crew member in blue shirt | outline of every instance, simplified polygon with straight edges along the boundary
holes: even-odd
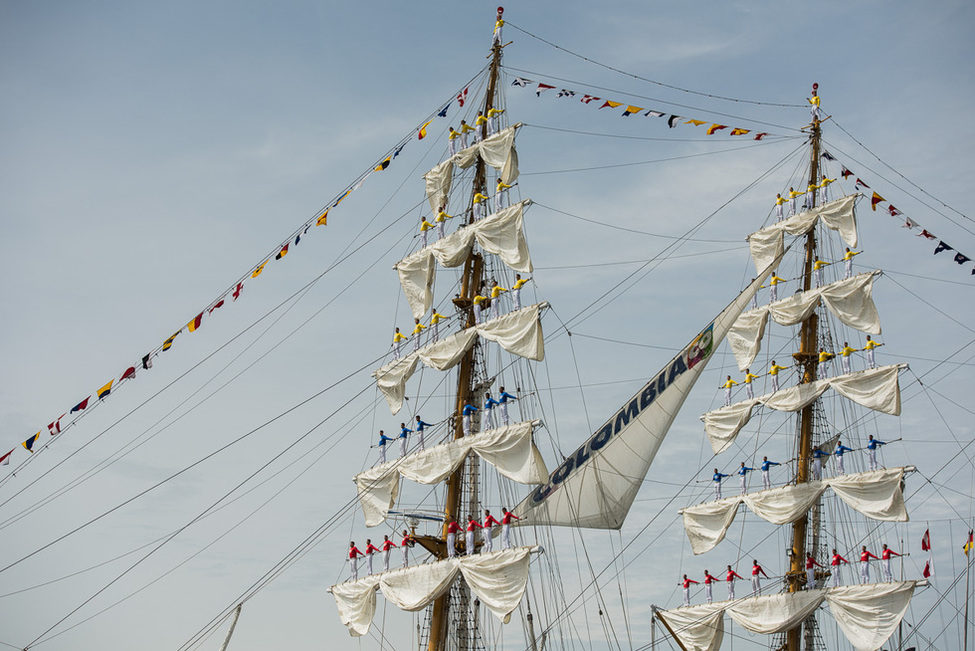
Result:
[[[492,398],[490,392],[484,394],[486,399],[484,404],[482,418],[482,431],[492,429],[494,425],[493,420],[493,406],[500,404],[500,403]]]
[[[418,414],[415,418],[416,421],[415,426],[418,437],[419,446],[421,450],[425,449],[424,436],[424,429],[428,427],[432,427],[432,425],[423,421]]]
[[[737,472],[739,474],[740,482],[740,491],[743,496],[746,492],[747,473],[755,470],[754,468],[746,467],[744,462],[741,462],[741,465]]]
[[[837,440],[837,446],[833,454],[837,457],[837,464],[838,474],[845,474],[844,463],[844,453],[853,451],[852,449],[843,445],[840,440]]]
[[[378,443],[379,451],[379,463],[381,464],[386,462],[386,444],[394,440],[385,436],[383,430],[379,430],[380,438]]]
[[[503,425],[505,426],[509,425],[508,404],[509,399],[513,401],[518,399],[517,397],[505,391],[505,387],[501,386],[500,389],[501,393],[498,400],[498,403],[500,407],[501,416]]]
[[[868,467],[870,471],[878,470],[878,465],[876,456],[877,450],[880,446],[887,444],[875,438],[871,435],[869,435],[867,444],[868,454]]]
[[[830,454],[818,448],[813,451],[813,460],[812,469],[813,479],[818,480],[822,480],[822,464],[824,458],[828,458]]]
[[[470,436],[471,432],[471,415],[479,410],[478,408],[470,404],[466,404],[462,411],[462,424],[464,436]]]
[[[770,473],[770,467],[781,465],[779,462],[775,462],[769,461],[767,456],[764,456],[761,468],[763,480],[763,489],[767,490],[771,488]]]
[[[731,476],[729,475],[720,473],[717,468],[715,468],[712,480],[714,483],[715,500],[721,499],[721,483],[723,478]]]
[[[399,436],[400,446],[400,459],[406,455],[407,447],[408,435],[414,431],[406,427],[405,423],[401,423],[401,431]]]

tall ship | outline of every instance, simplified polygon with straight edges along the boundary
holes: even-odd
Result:
[[[333,411],[279,427],[286,447],[270,455],[255,445],[232,461],[249,470],[214,501],[204,498],[189,520],[137,548],[56,578],[12,581],[0,602],[110,566],[108,583],[29,628],[10,648],[36,648],[122,605],[221,541],[247,538],[238,528],[311,473],[320,459],[342,455],[341,494],[321,495],[300,535],[282,520],[260,528],[281,529],[285,556],[255,577],[212,565],[202,570],[235,580],[217,604],[184,597],[199,613],[179,650],[292,645],[289,627],[249,624],[260,593],[298,566],[316,601],[309,607],[325,647],[449,651],[588,649],[777,650],[970,648],[971,517],[931,493],[968,490],[911,452],[928,438],[909,417],[912,397],[931,395],[895,342],[885,340],[885,272],[861,262],[870,243],[861,220],[880,211],[933,238],[859,177],[827,139],[834,122],[815,82],[801,102],[804,119],[786,135],[758,117],[748,128],[698,119],[687,105],[623,95],[504,64],[517,48],[503,7],[497,8],[485,66],[177,332],[4,458],[16,471],[0,477],[0,535],[166,430],[199,405],[185,408],[224,368],[119,451],[35,502],[31,488],[60,466],[47,452],[89,414],[162,362],[205,324],[229,311],[266,270],[307,250],[303,240],[334,226],[350,203],[421,144],[430,148],[404,183],[415,202],[372,235],[365,228],[336,252],[336,267],[383,235],[398,238],[357,275],[342,268],[341,291],[291,333],[298,331],[376,266],[382,269],[385,294],[371,286],[349,311],[388,321],[389,336],[377,341],[370,326],[326,348],[337,367],[349,356],[359,368],[260,424],[231,416],[246,431],[67,533],[4,554],[0,575],[15,576],[77,533],[230,449],[351,380],[363,386]],[[777,186],[766,210],[726,228],[678,214],[678,235],[652,232],[531,196],[540,174],[577,172],[569,151],[519,158],[519,146],[542,133],[518,114],[528,100],[633,121],[643,118],[668,133],[695,133],[753,146],[791,142],[796,149],[744,188]],[[567,260],[561,222],[575,219],[671,243],[636,260]],[[226,529],[213,525],[214,540],[123,594],[115,594],[156,552],[169,553],[183,533],[218,522],[224,512],[234,514]],[[617,331],[586,332],[585,321],[617,300],[632,300],[641,341],[626,341]],[[967,531],[948,535],[963,566],[934,568],[934,551],[949,520]],[[744,267],[740,281],[717,302],[694,298],[698,283],[723,287]],[[588,355],[578,341],[595,341],[640,352]],[[946,421],[923,424],[950,434],[971,470],[970,449]],[[583,295],[583,309],[567,314],[550,294]],[[569,182],[559,192],[599,194],[598,182]],[[701,246],[722,247],[720,264],[696,262]],[[662,300],[647,306],[643,285],[652,271]],[[632,265],[622,280],[598,275],[614,265]],[[242,507],[251,490],[264,501],[251,512]],[[674,274],[657,267],[675,261],[687,262]],[[332,266],[290,298],[304,296]],[[572,359],[555,367],[553,350]]]

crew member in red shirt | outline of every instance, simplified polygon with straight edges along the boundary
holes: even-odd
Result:
[[[877,556],[868,551],[866,547],[862,545],[862,550],[860,556],[860,562],[861,584],[869,583],[869,563],[871,558],[880,560]]]
[[[474,519],[473,515],[469,515],[466,531],[466,555],[470,556],[474,554],[475,546],[474,540],[475,536],[475,529],[484,527]]]
[[[367,539],[367,544],[365,552],[368,574],[374,574],[373,561],[373,554],[379,553],[380,549],[371,543],[371,539]]]
[[[485,516],[483,526],[485,530],[484,536],[486,553],[491,553],[493,550],[493,538],[491,534],[493,526],[501,526],[501,523],[491,515],[490,510],[485,510]]]
[[[415,544],[411,536],[405,528],[403,531],[403,537],[401,543],[403,558],[403,567],[409,567],[409,548]]]
[[[762,567],[760,565],[757,560],[753,560],[752,575],[752,589],[755,596],[760,596],[761,594],[760,575],[763,575],[767,578],[769,578]]]
[[[688,578],[684,573],[682,582],[680,584],[683,588],[683,606],[690,606],[690,601],[689,592],[691,584],[698,584],[699,582]]]
[[[516,516],[505,508],[502,508],[503,515],[501,520],[502,526],[502,549],[508,549],[511,547],[510,538],[510,525],[512,519],[516,520],[521,519],[517,516]]]
[[[888,548],[888,546],[884,543],[881,557],[883,561],[882,566],[884,577],[886,582],[891,582],[893,581],[891,569],[891,556],[900,556],[902,555]]]
[[[350,542],[349,556],[349,560],[351,567],[351,572],[352,580],[358,580],[358,557],[365,555],[355,546],[354,541]]]
[[[840,570],[841,564],[849,564],[847,560],[837,553],[837,551],[834,547],[831,561],[832,573],[832,587],[839,587],[841,584]]]
[[[731,600],[735,599],[735,589],[734,591],[735,578],[745,580],[741,576],[736,573],[729,564],[727,567],[726,579],[725,579],[728,583],[728,599]]]
[[[381,548],[383,552],[384,560],[384,571],[389,571],[389,562],[391,553],[391,549],[397,547],[397,546],[394,542],[390,540],[388,535],[384,535],[384,541]]]
[[[706,603],[711,604],[713,600],[712,588],[712,584],[719,580],[713,575],[709,574],[708,570],[704,570],[704,579],[705,591]]]
[[[822,567],[813,557],[811,553],[807,552],[805,561],[805,565],[807,581],[806,589],[813,589],[816,587],[815,570],[816,566]]]
[[[462,530],[454,518],[451,518],[447,530],[447,552],[448,558],[456,557],[456,534]]]

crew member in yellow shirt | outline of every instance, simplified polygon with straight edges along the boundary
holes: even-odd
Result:
[[[786,282],[784,279],[777,276],[774,270],[769,281],[770,295],[770,302],[774,302],[778,300],[778,296],[777,285],[782,282]]]
[[[769,374],[771,377],[772,388],[773,392],[778,391],[779,389],[779,382],[778,375],[780,371],[787,370],[787,367],[778,366],[774,360],[772,360],[770,369]]]
[[[509,290],[498,285],[496,281],[492,281],[491,296],[492,301],[491,304],[492,318],[498,318],[500,309],[500,294]]]
[[[532,278],[523,279],[520,274],[516,274],[515,279],[515,283],[513,284],[512,291],[513,309],[517,310],[522,308],[520,294],[522,287]]]
[[[434,308],[433,312],[431,316],[431,324],[430,326],[432,338],[432,342],[437,342],[439,339],[439,322],[445,318],[443,315],[439,314],[437,308]]]
[[[786,203],[786,199],[782,197],[780,193],[777,193],[775,205],[775,213],[777,222],[782,221],[784,218],[783,210],[784,212],[784,204]]]
[[[441,207],[435,220],[437,224],[439,238],[442,239],[445,237],[445,224],[447,219],[453,218],[453,216],[446,213],[445,210],[446,206],[441,206]]]
[[[413,349],[415,353],[415,351],[419,350],[420,344],[421,335],[426,326],[423,325],[418,318],[414,318],[415,324],[414,329],[412,333],[414,341],[414,345]]]
[[[449,127],[448,140],[449,152],[451,156],[455,155],[457,152],[457,145],[462,135],[451,126]]]
[[[788,199],[790,208],[790,217],[795,215],[797,211],[797,198],[803,194],[802,192],[795,191],[793,187],[790,187]]]
[[[719,388],[725,388],[725,406],[729,406],[731,403],[731,395],[732,387],[739,384],[733,380],[729,374],[725,383]]]
[[[821,206],[828,202],[829,198],[828,197],[828,186],[837,179],[831,179],[824,175],[819,185],[820,193],[820,200]]]
[[[851,251],[849,247],[846,247],[845,254],[843,258],[845,265],[845,274],[844,278],[847,279],[852,276],[852,265],[853,257],[862,253],[862,251],[858,252]]]
[[[821,261],[816,255],[813,266],[813,276],[815,289],[822,286],[822,268],[831,264],[830,262]]]
[[[468,137],[467,133],[474,132],[474,128],[467,124],[465,120],[461,120],[460,125],[460,132],[461,148],[466,149],[469,145]]]
[[[488,299],[484,296],[479,293],[474,297],[473,304],[473,309],[475,325],[481,323],[481,304]]]
[[[499,177],[496,185],[495,204],[495,212],[501,211],[507,199],[507,190],[513,186],[507,184]]]
[[[805,199],[805,206],[808,211],[814,208],[815,201],[818,187],[815,183],[810,183],[807,188]]]
[[[875,348],[886,345],[882,343],[879,344],[872,340],[870,335],[866,335],[866,345],[863,350],[867,352],[868,368],[872,369],[876,368],[874,353]]]
[[[485,138],[488,120],[486,116],[483,115],[483,111],[479,111],[474,121],[475,135],[475,142],[480,142]]]
[[[485,217],[485,203],[488,197],[479,191],[473,196],[473,214],[475,222]]]
[[[488,120],[487,125],[487,135],[490,136],[497,133],[497,117],[504,113],[504,109],[492,108],[488,110],[487,117]]]
[[[422,246],[425,247],[428,245],[428,231],[432,229],[435,226],[427,221],[425,217],[421,217],[421,224],[420,226],[422,242]]]
[[[806,99],[810,105],[811,115],[812,119],[817,122],[822,120],[821,119],[820,98],[817,93],[818,84],[814,84],[812,91],[812,97]]]
[[[829,361],[835,357],[833,353],[826,351],[821,347],[819,351],[818,358],[819,365],[818,372],[818,379],[824,379],[828,377],[828,373]]]
[[[841,351],[843,372],[846,374],[852,373],[850,355],[858,350],[849,346],[848,342],[844,342],[844,346]]]
[[[746,394],[749,399],[753,399],[754,395],[752,381],[759,378],[759,376],[750,373],[750,369],[746,368],[746,374],[744,378],[744,381],[746,389]]]
[[[502,30],[504,23],[502,16],[503,14],[503,9],[499,6],[492,39],[492,46],[502,46]]]
[[[399,328],[396,326],[392,344],[394,351],[394,360],[400,359],[401,355],[401,342],[407,339],[407,337],[401,333]]]

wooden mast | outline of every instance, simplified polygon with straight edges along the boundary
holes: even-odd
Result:
[[[466,315],[465,328],[475,326],[472,308],[474,299],[482,283],[483,259],[472,247],[465,262],[460,292],[453,302],[458,309]],[[428,541],[419,541],[440,559],[447,558],[446,536],[447,526],[452,518],[461,520],[459,510],[465,463],[446,479],[445,522],[439,539],[431,546]],[[454,439],[463,438],[462,415],[464,406],[474,399],[474,376],[475,346],[466,352],[459,365],[454,420]],[[448,635],[447,627],[450,604],[450,590],[434,601],[428,645],[428,651],[443,651]],[[486,117],[493,107],[499,73],[502,45],[496,40],[492,47],[492,60],[483,113]],[[478,156],[471,196],[479,192],[486,194],[486,170],[484,160]],[[504,9],[499,7],[499,18]],[[474,221],[472,210],[470,220]]]
[[[816,381],[818,367],[818,315],[814,312],[801,323],[800,350],[792,356],[803,368],[802,385]],[[790,551],[789,592],[797,592],[803,589],[802,579],[805,570],[806,541],[809,518],[808,512],[793,523],[793,537]],[[813,448],[812,444],[814,413],[814,403],[801,409],[799,430],[797,484],[807,483],[810,479]],[[816,229],[810,229],[806,239],[802,287],[804,292],[811,289],[816,246]],[[820,121],[814,117],[812,122],[809,185],[815,187],[819,173],[820,139]],[[800,651],[802,623],[787,631],[786,644],[787,651]],[[810,205],[816,206],[816,194],[814,189]],[[815,557],[817,550],[811,550]]]

